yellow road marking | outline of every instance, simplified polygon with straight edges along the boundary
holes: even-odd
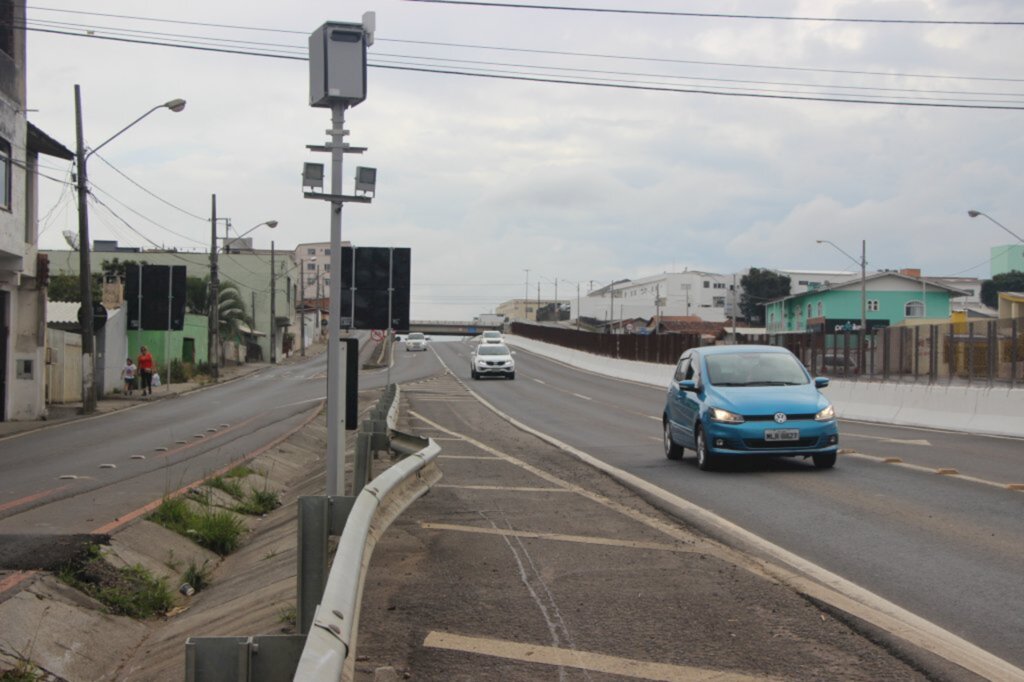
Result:
[[[444,488],[493,491],[528,492],[541,492],[568,493],[569,491],[562,488],[540,487],[523,487],[501,486],[476,485],[435,484],[432,488]]]
[[[428,647],[483,655],[518,661],[564,667],[649,680],[669,682],[741,682],[780,679],[764,676],[753,676],[695,667],[660,663],[625,658],[590,652],[486,638],[464,636],[433,631],[425,639],[423,645]]]
[[[548,540],[639,549],[690,553],[694,551],[691,547],[683,547],[670,544],[596,537],[525,531],[506,529],[425,522],[421,522],[421,528],[433,530],[442,530],[490,535]]]

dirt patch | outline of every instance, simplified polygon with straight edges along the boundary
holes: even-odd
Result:
[[[0,570],[39,570],[57,572],[66,565],[81,560],[87,556],[93,546],[110,544],[110,536],[105,534],[84,534],[62,535],[24,534],[8,535],[0,535]]]

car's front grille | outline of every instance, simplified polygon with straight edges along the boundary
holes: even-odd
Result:
[[[767,415],[743,415],[745,421],[751,422],[768,421],[774,421],[775,417],[774,413]],[[786,421],[814,420],[816,414],[786,414]]]

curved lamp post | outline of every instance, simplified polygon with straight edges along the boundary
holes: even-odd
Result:
[[[863,369],[865,366],[866,311],[866,240],[862,240],[862,253],[859,261],[837,245],[829,240],[815,240],[819,244],[828,244],[851,260],[859,265],[861,269],[861,320],[858,350],[858,356],[859,366]]]
[[[75,97],[76,132],[76,155],[79,231],[80,277],[80,292],[84,313],[81,321],[82,343],[82,382],[83,414],[89,414],[95,411],[97,400],[95,382],[95,347],[92,308],[92,293],[88,215],[88,203],[87,160],[100,149],[155,111],[165,108],[178,113],[185,108],[186,100],[178,98],[153,107],[103,142],[87,152],[84,144],[80,88],[77,83],[74,87]]]
[[[996,225],[1013,236],[1024,244],[1024,239],[996,220],[984,212],[975,210],[968,210],[968,215],[972,218],[983,216]]]
[[[216,225],[217,217],[211,221],[212,239],[210,258],[209,327],[208,352],[211,372],[214,383],[219,379],[220,342],[219,319],[219,284],[218,255]],[[265,225],[272,229],[278,225],[277,220],[269,220],[257,224],[235,238],[238,239],[260,227]],[[226,226],[225,231],[225,243],[228,237]]]

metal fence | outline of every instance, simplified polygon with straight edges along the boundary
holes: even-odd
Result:
[[[517,335],[602,356],[620,359],[665,364],[675,364],[682,353],[689,348],[700,345],[700,334],[604,334],[515,322],[511,326],[511,332]]]
[[[1024,318],[878,328],[861,335],[860,331],[787,333],[746,336],[746,343],[784,346],[793,352],[812,373],[836,378],[929,383],[954,383],[970,385],[1007,385],[1012,388],[1024,384]],[[673,365],[685,350],[700,345],[700,336],[696,334],[624,335],[602,334],[513,322],[512,333],[534,339],[607,357]]]

